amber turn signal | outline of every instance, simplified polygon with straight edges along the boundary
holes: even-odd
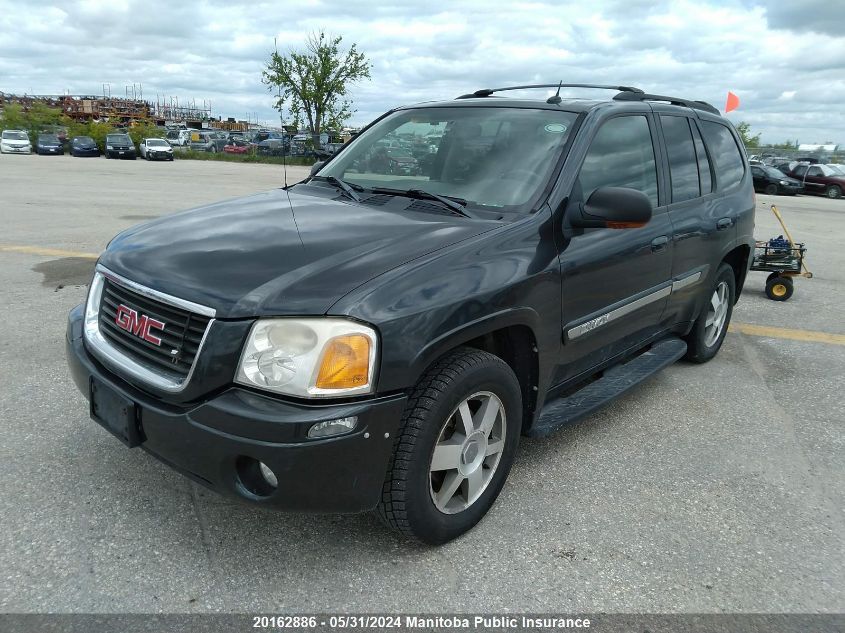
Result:
[[[370,349],[371,343],[368,337],[361,334],[352,334],[335,338],[329,342],[324,351],[315,385],[319,389],[345,389],[361,387],[367,384],[369,377]]]

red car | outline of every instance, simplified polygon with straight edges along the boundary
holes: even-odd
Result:
[[[225,153],[236,154],[245,154],[249,152],[250,148],[247,144],[243,145],[239,144],[226,144],[223,150]]]
[[[831,199],[840,198],[845,190],[845,175],[839,173],[829,166],[822,164],[808,164],[804,163],[796,165],[787,175],[802,182],[804,187],[804,193],[808,194],[812,193],[824,195]]]

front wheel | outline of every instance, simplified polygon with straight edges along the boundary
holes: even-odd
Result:
[[[735,278],[733,269],[727,264],[722,263],[717,270],[716,277],[707,297],[705,305],[689,334],[685,337],[688,347],[685,358],[696,363],[703,363],[714,357],[721,347],[729,325],[735,300]]]
[[[469,348],[459,348],[436,362],[419,381],[407,404],[385,481],[377,513],[385,524],[405,535],[430,544],[442,544],[470,530],[489,510],[503,486],[515,456],[522,422],[522,400],[519,382],[510,367],[499,358],[486,352]]]

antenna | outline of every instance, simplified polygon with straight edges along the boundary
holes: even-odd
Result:
[[[562,80],[558,86],[555,95],[546,100],[548,104],[560,104],[562,100],[559,94],[560,90],[562,86]]]
[[[278,86],[278,101],[280,116],[280,125],[282,129],[282,144],[281,142],[282,150],[283,166],[284,182],[284,189],[288,188],[286,165],[286,161],[285,132],[282,109],[281,102],[281,83]],[[278,55],[277,40],[274,36],[274,48],[277,57]]]

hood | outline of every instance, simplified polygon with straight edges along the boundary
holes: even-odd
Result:
[[[244,198],[231,200],[165,217],[124,231],[111,242],[99,261],[111,270],[145,286],[216,309],[219,317],[226,318],[278,315],[323,315],[337,300],[361,284],[408,261],[501,225],[497,222],[428,213],[402,212],[291,192],[280,189]]]
[[[14,139],[2,139],[2,143],[12,146],[25,146],[30,144],[30,141],[26,140]]]

